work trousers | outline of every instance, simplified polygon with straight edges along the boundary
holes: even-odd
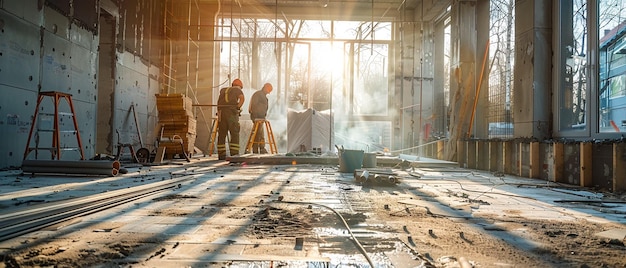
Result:
[[[264,131],[265,127],[265,123],[263,122],[264,118],[257,118],[251,117],[254,126],[257,120],[261,121],[258,126],[256,136],[255,134],[252,146],[252,153],[267,153],[266,149],[265,148],[265,136]]]
[[[238,155],[240,148],[239,139],[240,131],[239,114],[237,110],[233,109],[223,109],[218,112],[218,136],[217,140],[218,158],[222,160],[226,159],[226,138],[230,133],[230,139],[228,143],[229,150],[230,152],[230,156]]]

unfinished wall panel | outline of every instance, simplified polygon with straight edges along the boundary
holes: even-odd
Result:
[[[618,193],[622,193],[626,191],[626,144],[622,142],[613,144],[613,191]]]
[[[522,158],[523,153],[521,152],[522,150],[520,143],[517,141],[512,141],[512,147],[510,148],[512,152],[510,166],[511,164],[511,174],[517,175],[521,176],[521,172],[522,163],[523,159]]]
[[[17,167],[21,165],[22,160],[26,146],[27,136],[28,136],[36,103],[37,93],[29,90],[21,89],[0,84],[0,92],[2,92],[2,98],[0,98],[0,129],[0,137],[11,137],[3,140],[10,142],[0,142],[0,167]]]
[[[0,18],[4,23],[0,36],[0,80],[3,85],[32,91],[36,91],[39,83],[40,47],[39,38],[39,30],[36,26],[25,23],[11,15],[0,10]]]
[[[40,23],[40,10],[41,0],[22,0],[18,1],[0,1],[1,7],[8,12],[16,16],[21,19],[23,19],[27,22],[37,25]]]
[[[565,183],[575,185],[580,185],[580,145],[577,143],[565,143],[564,146],[564,160],[563,181],[559,181]]]
[[[563,143],[557,142],[552,145],[552,149],[551,158],[549,162],[551,163],[550,170],[550,181],[556,182],[560,182],[563,180],[564,160],[564,147]]]
[[[156,110],[148,111],[148,104],[155,102],[154,95],[147,95],[150,91],[150,79],[148,75],[149,71],[149,67],[138,57],[128,52],[118,54],[118,60],[116,66],[117,71],[114,108],[115,110],[112,124],[115,131],[120,131],[119,141],[116,135],[114,144],[121,143],[130,143],[137,147],[140,145],[140,141],[139,136],[145,137],[154,130],[155,125],[148,125],[149,112],[156,116]],[[129,108],[133,105],[138,117],[140,124],[138,132],[134,119],[134,115]]]
[[[69,58],[70,64],[70,82],[69,93],[73,94],[73,99],[91,103],[95,103],[97,95],[97,89],[96,85],[97,81],[97,72],[96,68],[97,64],[97,54],[88,47],[87,47],[73,43],[70,46]],[[82,35],[83,39],[94,40],[93,35],[86,31],[82,31]]]
[[[592,156],[592,180],[591,185],[600,189],[604,190],[613,191],[613,144],[609,143],[597,143],[593,145]]]
[[[37,6],[32,2],[26,1],[21,8],[4,2],[4,7],[9,8],[16,13],[29,18],[29,21],[22,20],[0,9],[0,82],[0,91],[2,95],[0,99],[0,137],[5,137],[5,142],[0,143],[0,167],[13,167],[20,166],[23,157],[27,139],[36,105],[38,87],[40,79],[39,71],[41,62],[40,51],[40,30],[38,26],[31,24],[32,18],[39,14],[38,10],[26,10],[22,8]]]
[[[579,144],[580,148],[580,186],[587,187],[593,187],[593,175],[592,171],[593,163],[593,143],[589,142],[582,142]]]
[[[515,154],[516,149],[515,151],[516,145],[515,147],[515,142],[511,140],[508,140],[503,142],[503,172],[507,174],[515,174],[516,167]]]
[[[538,157],[539,164],[537,178],[539,178],[548,181],[550,180],[550,172],[553,167],[553,152],[554,152],[552,144],[543,142],[539,143]]]
[[[489,170],[489,143],[485,140],[481,140],[477,141],[477,159],[478,163],[477,164],[477,168],[483,170]]]
[[[477,146],[478,142],[475,140],[468,140],[467,143],[467,158],[468,156],[467,163],[467,167],[473,169],[478,169],[478,161],[479,163],[478,154],[478,150]]]
[[[517,159],[518,167],[518,173],[515,173],[522,177],[530,177],[531,175],[530,167],[531,151],[531,147],[529,143],[521,142],[516,146],[518,149],[518,161]]]
[[[503,172],[503,162],[504,158],[503,151],[503,142],[499,141],[490,141],[488,142],[489,146],[489,158],[487,162],[489,163],[489,171],[496,172]]]

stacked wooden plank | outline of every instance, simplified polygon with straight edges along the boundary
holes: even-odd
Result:
[[[196,121],[193,116],[193,108],[191,99],[181,94],[156,94],[157,106],[159,120],[158,121],[158,129],[160,137],[160,146],[165,146],[165,154],[169,156],[184,153],[189,156],[193,153],[196,134]],[[182,139],[183,146],[179,145]]]

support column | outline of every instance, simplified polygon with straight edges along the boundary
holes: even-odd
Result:
[[[515,52],[514,91],[513,98],[514,108],[513,113],[515,122],[514,137],[530,137],[542,140],[550,137],[551,103],[551,95],[552,81],[551,77],[552,41],[552,1],[536,0],[520,0],[516,2],[515,19],[515,41],[516,47]],[[540,62],[542,64],[534,64]]]
[[[475,71],[476,69],[476,3],[468,1],[455,1],[451,8],[451,36],[453,37],[451,41],[451,57],[450,62],[451,66],[450,89],[450,141],[446,150],[446,160],[452,160],[456,154],[457,150],[456,146],[457,142],[466,138],[468,128],[475,97],[476,75]]]
[[[213,62],[219,67],[220,42],[211,41],[214,39],[215,30],[221,28],[215,27],[202,27],[199,32],[199,50],[200,50],[198,62],[198,87],[196,92],[198,104],[217,104],[217,95],[219,88],[214,90],[213,85],[219,85],[222,81],[214,81],[214,78],[219,79],[219,68],[214,68]],[[195,142],[195,146],[206,152],[210,151],[210,137],[212,130],[211,126],[215,117],[215,109],[211,107],[196,107],[197,130]],[[217,10],[216,6],[212,5],[203,5],[199,8],[200,16],[200,25],[216,25],[218,21],[214,21]]]
[[[488,57],[489,53],[489,30],[478,30],[476,33],[476,82],[475,88],[478,94],[475,94],[478,98],[474,113],[475,116],[472,128],[472,134],[477,138],[484,139],[488,138],[488,127],[489,119],[487,115],[489,114],[489,69],[490,62]],[[490,1],[476,1],[476,29],[490,29]]]

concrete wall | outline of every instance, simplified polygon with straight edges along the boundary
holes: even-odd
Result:
[[[159,92],[158,79],[160,71],[157,67],[158,59],[152,60],[155,50],[136,53],[119,46],[119,42],[110,45],[116,48],[106,60],[111,64],[99,65],[100,36],[95,25],[86,26],[70,14],[65,14],[58,8],[50,7],[37,0],[0,1],[0,137],[0,168],[20,167],[23,159],[39,93],[45,91],[55,91],[71,94],[85,158],[91,158],[98,153],[114,153],[117,140],[114,130],[119,129],[121,133],[121,142],[138,142],[133,115],[129,112],[130,104],[135,105],[144,141],[154,142],[153,128],[156,120],[155,94]],[[42,98],[38,127],[52,127],[53,117],[44,117],[43,113],[53,113],[54,106],[51,98]],[[98,91],[100,73],[105,73],[112,78],[110,83],[101,85],[113,93],[111,99],[100,103]],[[74,133],[61,133],[61,147],[77,147],[77,139]],[[74,126],[70,116],[60,115],[60,130],[73,130]],[[52,143],[51,133],[39,132],[39,147],[50,147]],[[81,158],[76,151],[61,152],[61,159],[76,160]],[[60,112],[70,112],[69,107],[63,98],[59,105]],[[38,151],[39,159],[50,159],[51,155],[46,151]],[[110,131],[103,136],[97,136],[97,129]],[[109,116],[110,120],[99,121],[97,116]],[[28,148],[35,146],[35,132]],[[30,152],[27,158],[35,158],[35,152]],[[117,30],[125,27],[116,23]],[[99,72],[106,68],[107,72]]]
[[[84,150],[88,154],[93,154],[94,146],[96,108],[95,101],[96,91],[97,35],[72,23],[58,12],[46,6],[39,7],[36,0],[19,1],[4,2],[0,11],[0,17],[2,28],[0,32],[0,76],[1,108],[0,130],[3,138],[0,142],[0,167],[20,166],[25,150],[39,91],[55,91],[71,94]],[[52,98],[44,98],[41,103],[39,120],[41,127],[51,127],[52,117],[43,116],[44,113],[52,113],[54,108]],[[61,145],[76,147],[77,141],[74,133],[61,133]],[[60,116],[60,130],[74,130],[73,122],[69,116]],[[40,133],[40,147],[51,147],[51,134]],[[58,108],[63,112],[70,112],[69,105],[62,99]],[[62,153],[62,159],[69,159],[80,155],[75,152]]]

